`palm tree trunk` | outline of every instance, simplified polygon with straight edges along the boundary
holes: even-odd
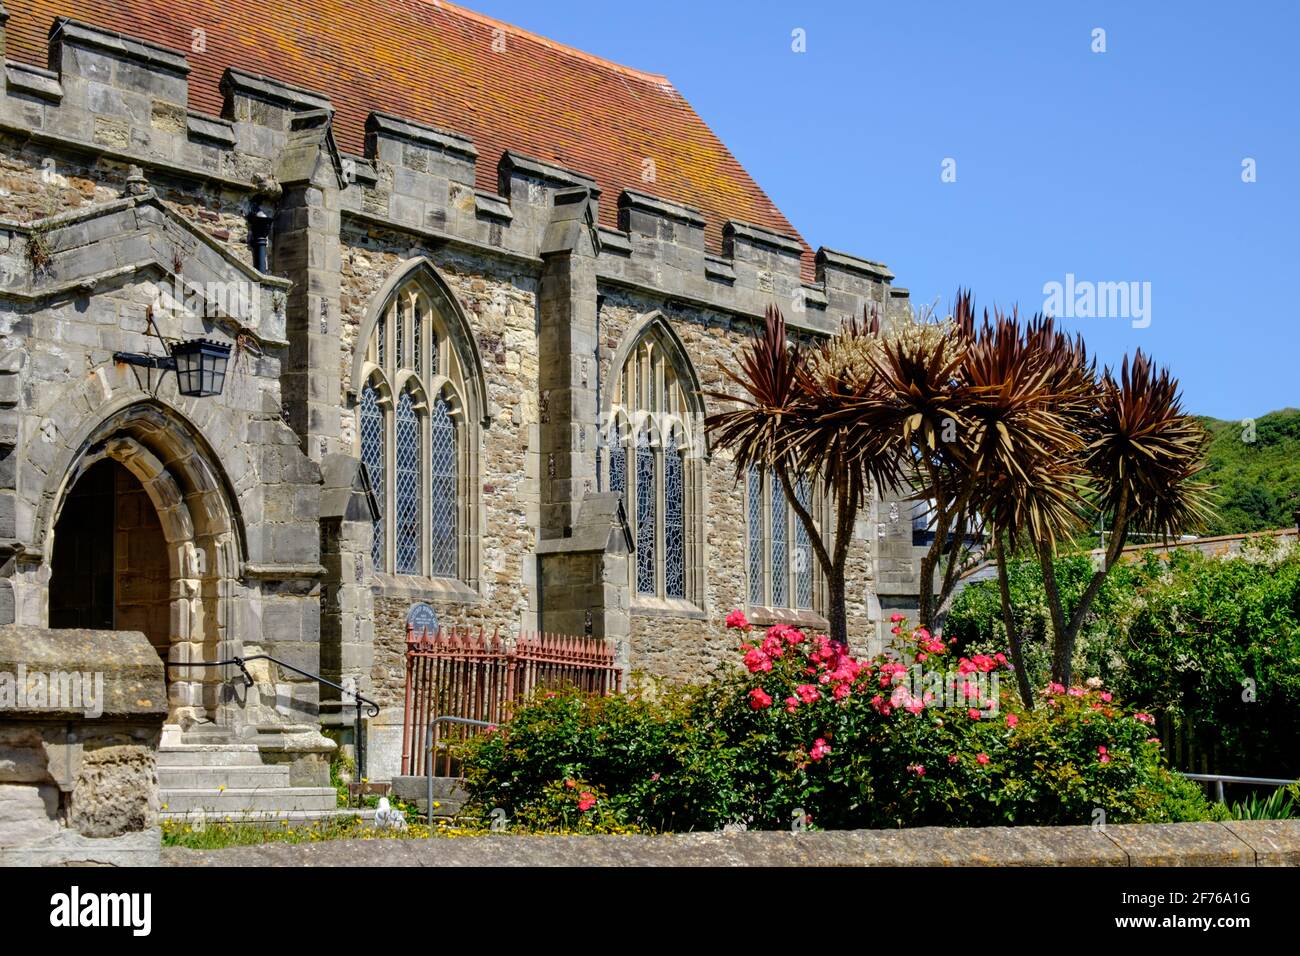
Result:
[[[1033,693],[1024,659],[1022,639],[1014,620],[1011,603],[1006,559],[1002,535],[998,533],[995,539],[995,551],[1002,615],[1020,695],[1026,708],[1032,710],[1034,706]]]
[[[1051,620],[1053,657],[1052,670],[1052,680],[1068,686],[1072,676],[1072,664],[1073,642],[1068,639],[1068,632],[1061,600],[1060,590],[1055,575],[1054,555],[1050,546],[1040,542],[1038,546],[1038,558]]]

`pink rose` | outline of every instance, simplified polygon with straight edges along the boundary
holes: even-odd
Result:
[[[900,613],[895,613],[890,616],[890,621],[896,624],[904,620],[904,616]]]
[[[756,687],[749,692],[750,705],[753,710],[760,710],[769,707],[772,703],[772,698],[761,688]]]
[[[787,712],[793,714],[797,709],[799,705],[799,699],[793,696],[785,698],[785,708]]]
[[[591,792],[584,791],[579,795],[580,797],[578,804],[580,811],[585,812],[592,808],[597,802],[595,797]]]
[[[985,765],[989,763],[989,756],[985,753],[982,752],[976,755],[976,759],[979,764]]]
[[[819,761],[824,757],[832,753],[832,749],[826,742],[824,738],[817,738],[814,743],[809,753],[810,758],[815,761]]]
[[[725,621],[726,628],[737,629],[748,631],[751,627],[744,613],[740,609],[735,609],[726,616]]]
[[[1019,719],[1017,715],[1013,714],[1008,714],[1005,720],[1008,727],[1013,728],[1017,726]]]
[[[772,664],[770,658],[760,650],[755,648],[750,650],[745,654],[744,663],[747,668],[751,673],[765,672],[772,670]]]
[[[803,703],[812,703],[820,698],[820,693],[814,685],[808,684],[804,684],[796,686],[795,693]]]

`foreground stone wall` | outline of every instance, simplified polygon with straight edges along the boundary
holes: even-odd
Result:
[[[155,865],[161,841],[156,755],[167,705],[162,662],[142,632],[61,630],[0,626],[0,865],[61,865],[76,864]]]
[[[927,828],[869,831],[709,833],[656,836],[492,836],[468,839],[338,841],[312,844],[243,847],[217,851],[165,850],[164,864],[170,866],[691,866],[948,866],[1207,867],[1300,866],[1300,821],[1238,821],[1230,823],[1198,823],[1088,827]]]

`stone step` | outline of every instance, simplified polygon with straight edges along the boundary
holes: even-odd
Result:
[[[159,767],[254,767],[263,765],[258,748],[254,745],[174,745],[159,748],[157,760]]]
[[[337,808],[337,791],[328,787],[267,787],[263,788],[229,788],[223,791],[209,788],[195,789],[168,789],[161,792],[161,801],[166,807],[166,813],[175,814],[201,810],[208,820],[221,820],[237,811],[323,811]]]
[[[211,767],[189,766],[159,766],[158,771],[159,787],[164,790],[205,789],[216,789],[221,786],[230,789],[258,789],[270,787],[286,788],[290,786],[289,768],[284,765],[261,765],[257,766],[223,766]]]

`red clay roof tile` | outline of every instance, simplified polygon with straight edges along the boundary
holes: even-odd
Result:
[[[722,223],[731,218],[797,236],[796,230],[665,77],[614,64],[448,3],[397,0],[8,0],[8,58],[44,67],[49,30],[56,17],[65,16],[184,52],[190,64],[189,108],[214,115],[221,112],[220,76],[229,65],[328,95],[336,111],[335,133],[341,149],[361,154],[368,113],[378,110],[472,136],[478,151],[478,188],[496,192],[498,160],[507,148],[592,176],[603,190],[602,223],[617,225],[617,197],[625,187],[645,191],[698,208],[706,219],[706,242],[711,251],[720,251]],[[641,181],[644,159],[654,160],[656,179],[651,185]],[[203,30],[203,52],[193,51],[195,30]],[[493,41],[505,37],[506,52],[494,52]],[[804,269],[808,277],[813,266],[805,243]]]

